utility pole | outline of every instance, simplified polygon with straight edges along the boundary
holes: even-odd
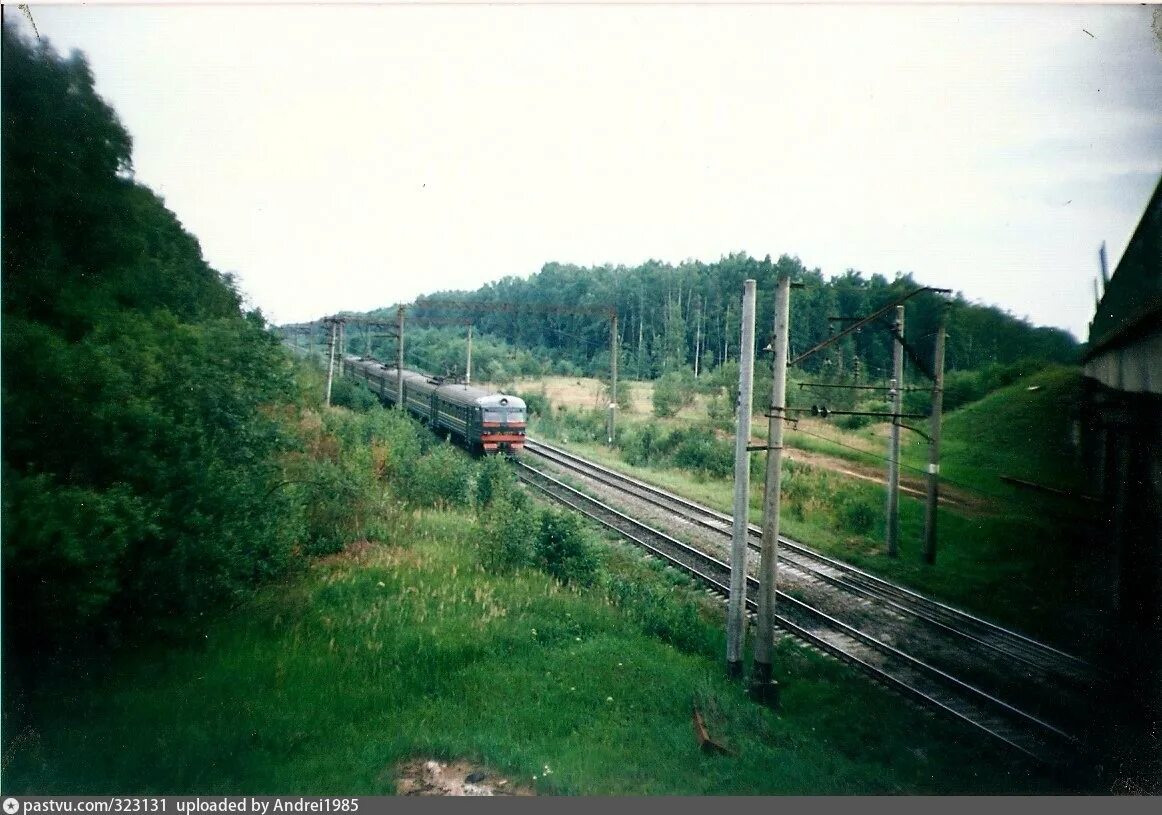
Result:
[[[618,316],[615,309],[611,314],[611,399],[608,410],[608,443],[611,447],[614,443],[616,426],[617,394],[618,356]]]
[[[750,467],[748,447],[751,425],[751,410],[753,390],[754,344],[756,281],[748,278],[744,283],[741,330],[742,334],[736,428],[732,544],[730,590],[727,619],[727,676],[738,679],[742,674],[742,660],[746,621],[746,577]]]
[[[472,340],[473,326],[470,322],[468,326],[467,345],[467,356],[466,367],[465,384],[470,386],[471,382],[472,360]]]
[[[937,537],[937,513],[939,494],[939,449],[941,432],[946,328],[948,309],[947,303],[942,309],[936,338],[933,364],[934,378],[932,393],[930,423],[929,458],[927,478],[927,498],[925,518],[925,530],[924,561],[929,564],[935,564]]]
[[[400,305],[397,309],[398,336],[397,355],[397,395],[396,408],[400,410],[404,410],[403,399],[403,380],[404,348],[404,306]]]
[[[900,415],[902,411],[903,369],[904,305],[896,306],[896,319],[893,329],[893,374],[891,395],[893,416],[889,439],[886,530],[887,552],[890,557],[898,557],[898,513],[899,479]]]
[[[326,405],[328,408],[331,404],[331,396],[334,366],[337,328],[337,323],[332,321],[329,347],[329,357],[326,396]]]
[[[775,605],[777,586],[777,548],[781,491],[780,481],[784,423],[786,412],[785,391],[788,354],[790,277],[782,274],[778,280],[775,302],[775,330],[771,404],[768,414],[768,449],[765,486],[758,611],[758,629],[756,638],[752,676],[752,693],[758,701],[773,706],[778,706],[778,686],[772,675]],[[748,407],[740,404],[740,410]]]
[[[338,368],[340,377],[342,377],[344,372],[344,357],[346,352],[345,333],[345,322],[341,319],[338,324],[339,351],[338,354]]]

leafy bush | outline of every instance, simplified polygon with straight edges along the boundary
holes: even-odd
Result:
[[[397,485],[406,480],[423,449],[422,439],[431,437],[416,421],[403,412],[395,410],[373,410],[348,423],[350,436],[344,441],[352,451],[367,447],[373,458],[373,464],[377,476]]]
[[[727,401],[733,411],[738,400],[739,386],[739,362],[735,360],[727,360],[712,372],[703,375],[700,379],[700,383],[707,393],[725,392]]]
[[[662,418],[675,416],[678,411],[692,403],[695,393],[692,375],[688,371],[671,371],[654,382],[653,398],[653,409],[655,416]]]
[[[314,556],[337,552],[359,537],[362,527],[359,509],[366,499],[369,486],[358,469],[351,466],[349,461],[313,460],[308,470],[310,478],[300,490],[305,513],[304,550],[306,554]]]
[[[836,417],[834,421],[838,426],[850,430],[854,430],[880,422],[889,421],[887,416],[882,417],[862,415],[847,415]],[[891,411],[891,404],[881,397],[879,398],[866,399],[857,403],[852,409],[859,412],[878,413],[887,413]]]
[[[590,410],[568,410],[565,405],[559,405],[557,411],[541,417],[538,422],[537,432],[548,437],[565,441],[586,441],[593,442],[606,440],[606,417],[604,411]]]
[[[881,513],[880,509],[871,505],[865,498],[850,497],[839,506],[839,522],[844,529],[856,534],[865,535],[871,532]]]
[[[619,414],[634,413],[634,387],[629,381],[619,380],[618,385],[616,404]],[[603,369],[597,368],[601,377],[601,385],[597,399],[597,405],[595,409],[604,414],[608,412],[608,407],[612,399],[611,384],[608,375],[608,369],[604,369],[604,377],[600,373]]]
[[[501,360],[497,359],[493,359],[486,364],[479,365],[479,369],[485,372],[488,380],[502,386],[511,379],[511,373]]]
[[[767,457],[765,452],[759,451],[751,451],[749,455],[749,465],[751,480],[752,483],[762,484],[765,478]],[[792,463],[784,457],[782,465],[785,471],[788,465]]]
[[[950,411],[969,403],[980,399],[992,392],[1008,385],[1045,367],[1045,362],[1031,359],[1024,359],[1009,364],[989,363],[978,369],[967,371],[952,371],[945,377],[943,410]]]
[[[729,477],[734,467],[734,441],[718,438],[712,425],[682,427],[668,430],[662,426],[652,422],[642,422],[625,428],[620,439],[621,456],[626,462],[636,466],[674,466],[707,476]]]
[[[757,359],[752,387],[752,411],[756,414],[764,415],[768,412],[771,404],[772,388],[772,378],[770,366],[765,364],[760,365]],[[736,402],[738,399],[738,390],[736,381],[732,391]],[[793,392],[789,387],[787,393]]]
[[[58,57],[47,42],[28,42],[5,25],[3,88],[4,195],[3,310],[4,595],[7,643],[25,657],[140,630],[190,628],[190,619],[235,600],[256,582],[291,565],[306,522],[285,469],[299,445],[293,427],[302,390],[294,379],[294,365],[257,312],[243,313],[235,283],[206,264],[196,240],[153,192],[132,179],[131,139],[111,109],[95,93],[93,75],[82,55]]]
[[[623,459],[635,466],[649,466],[656,457],[656,451],[655,447],[659,429],[651,422],[646,422],[625,428],[621,432],[619,442]]]
[[[579,516],[573,513],[551,509],[537,510],[531,507],[524,493],[515,490],[509,495],[494,500],[480,516],[480,541],[481,563],[488,569],[501,572],[535,566],[565,584],[591,585],[598,575],[599,562],[592,544]]]
[[[4,531],[3,563],[5,575],[18,574],[22,579],[5,582],[6,601],[26,613],[33,609],[38,615],[43,634],[50,640],[62,640],[101,617],[123,589],[121,573],[123,561],[135,542],[158,531],[149,518],[149,504],[131,492],[127,485],[117,485],[102,491],[58,485],[46,473],[24,479],[14,472],[5,474],[3,525]]]
[[[81,492],[65,492],[59,507],[65,513],[82,492],[89,508],[104,508],[92,520],[95,530],[114,517],[125,522],[118,532],[99,533],[83,546],[105,547],[102,557],[115,559],[116,589],[111,588],[104,620],[91,615],[88,600],[76,606],[72,615],[55,608],[56,630],[80,634],[90,625],[112,629],[117,621],[150,627],[181,628],[183,617],[231,600],[257,580],[281,572],[289,563],[304,521],[291,492],[277,487],[283,479],[282,460],[295,443],[279,405],[293,393],[287,360],[271,336],[249,318],[221,318],[200,323],[182,323],[165,310],[149,313],[112,311],[82,339],[72,343],[46,325],[15,318],[5,319],[5,490],[22,474],[50,476],[28,482],[24,501],[9,508],[6,533],[52,523],[33,514],[48,507],[33,494],[52,495],[62,482]],[[43,594],[24,601],[16,639],[38,649],[49,644],[37,620],[50,614],[37,606]],[[15,560],[4,574],[13,599],[30,580],[58,581],[57,576],[26,573],[35,561]],[[70,536],[71,520],[42,542],[44,558],[69,560],[68,548],[81,541]]]
[[[476,469],[476,503],[478,507],[483,508],[487,507],[495,501],[506,500],[515,492],[516,478],[511,468],[501,456],[487,456],[478,465]]]
[[[401,484],[403,495],[408,502],[417,506],[466,506],[471,503],[473,470],[471,461],[460,451],[450,444],[439,444],[417,459],[410,475]]]
[[[525,502],[513,499],[524,494],[518,492],[493,501],[482,514],[480,519],[481,535],[480,539],[481,561],[485,568],[493,571],[502,572],[534,566],[536,559],[534,547],[539,530],[539,514],[528,508]]]
[[[552,405],[546,394],[543,391],[539,393],[527,392],[516,394],[526,403],[527,411],[530,416],[549,416],[551,413]]]
[[[303,517],[302,541],[304,554],[321,555],[339,551],[349,543],[365,538],[389,540],[391,525],[399,521],[394,494],[403,492],[402,485],[420,457],[419,428],[414,422],[396,411],[375,410],[367,413],[352,413],[344,411],[306,412],[296,428],[301,450],[287,462],[285,487],[293,495]]]
[[[675,450],[673,456],[673,461],[678,467],[716,477],[727,477],[733,472],[734,460],[734,451],[731,443],[718,439],[708,429],[686,434]]]
[[[635,394],[635,388],[628,382],[619,382],[616,402],[619,412],[624,414],[634,412]]]
[[[735,405],[728,402],[727,397],[724,390],[720,388],[711,394],[707,402],[707,416],[712,427],[717,429],[728,430],[736,426]]]
[[[333,405],[346,407],[359,412],[366,412],[377,407],[381,404],[377,396],[362,383],[347,377],[336,377],[332,383],[331,401]]]
[[[594,581],[598,568],[598,559],[577,514],[549,509],[540,514],[538,533],[533,546],[537,565],[561,582],[588,585]]]

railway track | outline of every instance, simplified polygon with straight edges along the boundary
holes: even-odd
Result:
[[[1078,657],[878,577],[851,565],[825,556],[794,540],[779,536],[779,561],[850,593],[874,600],[978,649],[991,651],[1034,671],[1045,678],[1088,689],[1100,683],[1104,677],[1093,665]],[[733,522],[731,516],[714,510],[551,445],[526,440],[527,451],[557,465],[608,484],[714,532],[730,536]],[[761,527],[751,524],[748,528],[748,547],[755,551],[760,549]]]
[[[1032,758],[1056,767],[1068,763],[1077,755],[1078,741],[1061,727],[917,657],[785,592],[778,592],[778,624],[782,629],[849,663],[908,696],[964,722]],[[781,566],[804,571],[835,588],[883,605],[900,615],[908,615],[973,647],[992,650],[1036,673],[1048,673],[1084,684],[1092,668],[1079,659],[814,552],[796,542],[780,538]],[[712,590],[725,595],[729,590],[729,565],[640,521],[522,462],[519,470],[521,478],[540,491],[597,521],[706,583]],[[730,535],[730,517],[535,440],[526,444],[527,451],[591,479],[596,479],[720,534]],[[748,596],[754,593],[758,581],[748,575]],[[761,534],[757,527],[751,527],[751,535]]]

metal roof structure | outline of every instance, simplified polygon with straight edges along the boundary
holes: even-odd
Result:
[[[1117,391],[1162,394],[1162,180],[1154,192],[1121,260],[1107,285],[1090,326],[1089,347],[1084,357],[1085,375]]]

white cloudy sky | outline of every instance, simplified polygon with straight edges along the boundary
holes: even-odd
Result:
[[[1116,264],[1162,171],[1162,53],[1152,9],[1134,6],[943,7],[834,6],[182,7],[32,6],[39,31],[59,48],[86,51],[102,92],[134,137],[136,176],[162,194],[218,269],[236,272],[249,299],[276,322],[307,320],[342,309],[368,310],[443,288],[471,288],[506,275],[529,275],[547,261],[636,264],[648,258],[714,260],[726,253],[793,254],[831,276],[851,267],[892,276],[899,269],[1084,338],[1092,311],[1098,245],[1105,239]]]

